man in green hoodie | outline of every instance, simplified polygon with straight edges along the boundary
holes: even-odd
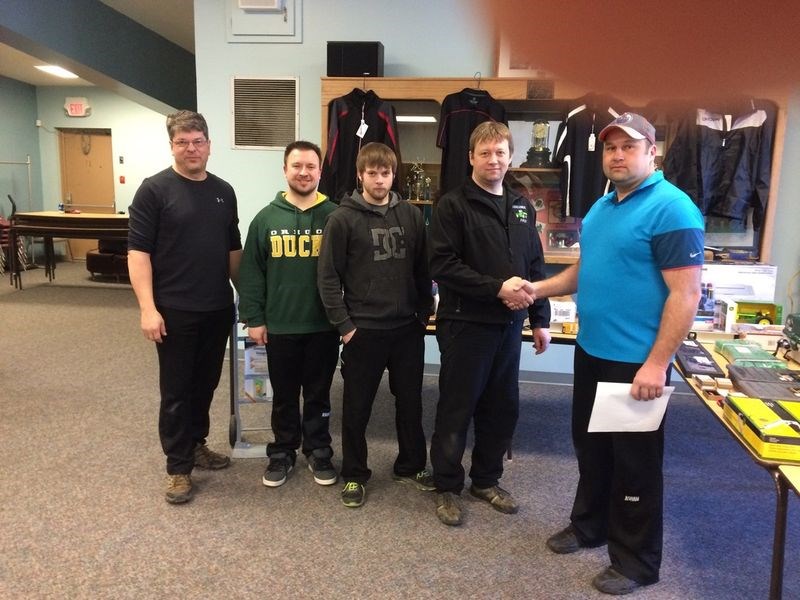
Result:
[[[268,465],[261,481],[266,487],[277,487],[285,483],[295,463],[296,453],[301,446],[315,481],[321,485],[333,485],[339,477],[331,461],[333,454],[329,429],[330,387],[338,360],[339,335],[327,319],[316,285],[317,265],[326,218],[337,206],[316,190],[320,177],[321,152],[318,146],[306,141],[295,141],[285,148],[283,169],[289,190],[278,192],[274,200],[258,213],[249,227],[240,270],[239,320],[247,325],[249,338],[257,344],[265,344],[273,396],[271,422],[275,440],[267,445]],[[302,391],[304,403],[301,416],[299,398]]]
[[[424,363],[424,334],[429,317],[433,311],[432,283],[429,273],[426,254],[425,227],[421,212],[390,190],[397,167],[397,156],[388,146],[373,142],[362,147],[356,161],[358,179],[363,189],[342,198],[340,206],[328,219],[322,244],[318,275],[319,291],[329,319],[342,335],[342,374],[344,381],[342,417],[342,478],[346,481],[340,497],[346,507],[361,507],[365,498],[365,485],[371,475],[367,462],[366,431],[376,393],[384,371],[388,368],[390,389],[396,398],[395,421],[399,450],[393,469],[393,478],[424,491],[434,490],[432,476],[426,468],[427,450],[422,424],[421,392]]]

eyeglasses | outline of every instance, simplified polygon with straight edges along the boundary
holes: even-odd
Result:
[[[197,149],[201,149],[205,147],[210,141],[206,139],[196,139],[194,140],[172,140],[172,145],[181,149],[187,149],[191,144]]]

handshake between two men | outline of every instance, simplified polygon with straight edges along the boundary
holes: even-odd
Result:
[[[533,283],[518,276],[514,276],[504,281],[497,295],[498,298],[511,310],[518,310],[528,308],[537,298]]]

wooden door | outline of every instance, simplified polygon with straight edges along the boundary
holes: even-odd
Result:
[[[62,201],[66,210],[78,210],[82,213],[116,213],[115,206],[112,143],[111,130],[59,129],[61,169]],[[72,256],[76,258],[85,258],[86,252],[97,247],[97,240],[70,239],[69,243]]]

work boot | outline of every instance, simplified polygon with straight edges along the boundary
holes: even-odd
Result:
[[[195,447],[194,454],[194,467],[207,470],[217,470],[225,468],[229,466],[231,461],[229,457],[225,455],[217,453],[209,449],[207,445],[203,444],[199,444]]]
[[[167,476],[167,481],[166,494],[165,498],[168,503],[175,504],[185,503],[191,500],[193,496],[193,486],[190,474],[174,474]]]

